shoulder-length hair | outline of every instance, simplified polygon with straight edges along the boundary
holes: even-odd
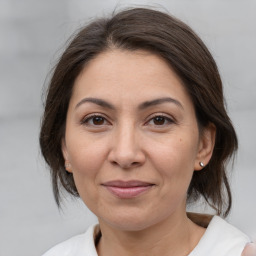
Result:
[[[216,126],[216,140],[212,158],[202,172],[194,172],[188,191],[188,200],[193,202],[202,196],[210,206],[214,208],[217,214],[226,216],[231,208],[231,194],[226,171],[227,162],[236,150],[238,145],[236,134],[225,108],[223,95],[222,82],[215,62],[209,51],[203,42],[192,30],[189,26],[168,14],[155,10],[144,8],[130,8],[114,14],[110,17],[97,19],[81,29],[69,44],[56,65],[48,88],[41,128],[40,137],[41,152],[50,168],[54,194],[57,204],[60,205],[60,188],[62,187],[72,195],[79,196],[72,174],[68,173],[65,169],[61,146],[61,142],[65,134],[65,127],[67,111],[73,88],[74,82],[87,63],[101,53],[112,49],[121,49],[130,51],[143,50],[149,51],[165,59],[180,78],[194,105],[199,128],[202,129],[211,123]]]

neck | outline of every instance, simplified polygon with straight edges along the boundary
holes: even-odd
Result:
[[[178,217],[174,216],[154,225],[139,231],[132,231],[120,230],[103,223],[99,219],[102,236],[98,244],[97,250],[99,256],[115,256],[119,255],[126,256],[141,256],[160,255],[164,256],[171,255],[177,255],[184,256],[189,254],[197,244],[204,233],[205,229],[196,225],[187,216],[185,212],[181,218],[179,214]]]

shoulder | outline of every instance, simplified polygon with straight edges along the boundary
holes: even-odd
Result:
[[[227,222],[218,216],[214,216],[207,228],[205,233],[196,247],[189,256],[200,255],[205,255],[212,256],[210,255],[227,256],[241,256],[243,250],[246,244],[250,241],[249,237],[235,227],[231,225]]]
[[[78,235],[71,238],[59,244],[58,244],[42,255],[45,256],[80,256],[84,255],[84,251],[85,252],[89,253],[86,255],[91,256],[97,256],[95,247],[94,242],[94,230],[96,229],[97,225],[92,225],[94,226],[89,227],[87,231],[83,234]]]

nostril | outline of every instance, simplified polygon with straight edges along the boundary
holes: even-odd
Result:
[[[145,161],[145,154],[140,150],[130,150],[123,148],[115,148],[109,152],[107,159],[112,166],[118,166],[123,169],[135,168],[136,167],[142,165]]]
[[[119,165],[116,161],[112,161],[112,164],[116,166]]]
[[[138,162],[133,162],[129,164],[123,166],[124,169],[127,169],[138,166],[139,165],[141,164]]]
[[[122,168],[123,169],[127,169],[135,167],[139,165],[141,164],[139,162],[125,163],[127,164],[123,163],[124,164],[120,163],[119,163],[115,161],[110,162],[115,166],[118,166]]]

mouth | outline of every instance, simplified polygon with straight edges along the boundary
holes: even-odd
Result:
[[[155,184],[150,183],[141,181],[134,180],[126,181],[116,180],[114,181],[110,181],[102,184],[107,190],[115,196],[119,198],[124,199],[134,198],[139,196],[149,191]]]

